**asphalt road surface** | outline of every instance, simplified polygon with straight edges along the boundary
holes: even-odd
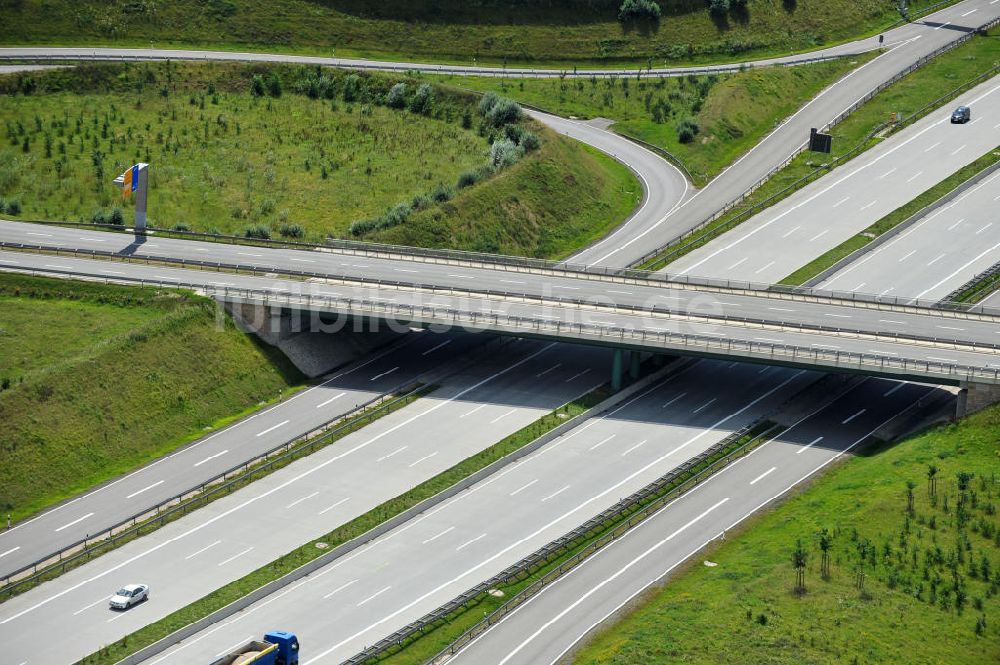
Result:
[[[0,605],[0,637],[6,643],[3,663],[68,664],[248,573],[343,524],[445,470],[534,421],[557,406],[607,381],[610,352],[589,347],[521,341],[500,346],[487,358],[446,379],[437,391],[314,453],[160,529]],[[106,600],[117,588],[134,580],[151,585],[151,600],[123,614],[110,611]],[[56,634],[73,635],[73,639],[51,639]]]
[[[698,275],[770,283],[775,283],[856,234],[1000,144],[1000,77],[995,77],[962,95],[946,107],[936,111],[822,178],[709,243],[672,263],[665,270],[671,274]],[[965,124],[950,124],[950,114],[959,104],[972,107],[972,121]],[[1000,242],[1000,225],[986,229],[976,242],[984,249]],[[949,233],[935,233],[935,249],[950,242]]]
[[[696,194],[684,200],[684,193],[659,209],[653,206],[573,258],[575,262],[624,267],[702,222],[783,163],[807,142],[810,128],[826,126],[860,99],[919,59],[1000,16],[1000,3],[989,0],[966,0],[910,24],[905,24],[884,34],[886,52],[829,87],[778,127],[760,143]],[[437,65],[395,63],[267,54],[168,50],[36,47],[0,49],[0,59],[46,58],[51,59],[127,58],[225,60],[298,63],[373,69],[436,71]],[[634,170],[654,189],[659,181],[674,182],[677,176],[665,161],[658,165],[658,175],[640,166],[651,159],[645,148],[623,142],[617,143],[610,153],[627,165],[639,165]],[[760,61],[759,65],[799,62],[805,57],[848,55],[861,53],[877,47],[877,38],[867,38],[811,54]],[[491,74],[491,68],[447,66],[449,72],[476,75]],[[540,75],[537,70],[493,69],[492,73]],[[692,67],[652,72],[679,74],[691,72]],[[574,75],[565,71],[550,71],[548,75]],[[576,75],[591,76],[590,70],[577,70]],[[560,127],[569,127],[570,121],[561,121]],[[602,69],[601,74],[613,73]]]
[[[940,300],[997,262],[1000,257],[1000,221],[996,212],[1000,206],[1000,172],[995,172],[947,204],[928,212],[897,236],[842,269],[820,284],[819,288],[840,290],[863,291],[877,285],[881,293],[923,299]],[[936,279],[928,280],[928,272],[932,272]]]
[[[808,142],[810,129],[825,127],[856,102],[922,57],[959,38],[965,33],[1000,17],[1000,3],[989,0],[963,2],[887,33],[886,42],[893,45],[889,50],[832,85],[787,119],[757,145],[702,189],[682,203],[676,210],[650,225],[628,225],[611,234],[575,257],[574,261],[598,265],[618,266],[629,265],[709,218],[787,160]],[[698,273],[723,276],[709,270]]]
[[[70,228],[0,221],[0,242],[25,243],[48,248],[95,249],[122,257],[207,261],[254,268],[262,272],[305,270],[328,278],[352,280],[332,288],[311,282],[255,277],[209,271],[122,263],[103,263],[71,257],[0,251],[0,268],[19,269],[31,268],[65,274],[87,274],[110,280],[127,276],[165,282],[176,281],[219,287],[267,288],[268,283],[293,294],[339,295],[360,294],[388,303],[481,303],[488,309],[510,313],[544,310],[540,316],[575,320],[593,313],[586,322],[594,323],[636,320],[638,325],[661,328],[667,320],[703,315],[759,320],[799,327],[834,327],[895,335],[910,334],[972,343],[996,341],[995,323],[987,321],[963,321],[959,324],[942,312],[888,312],[849,302],[809,302],[785,299],[778,294],[757,291],[751,295],[715,292],[695,286],[655,282],[622,283],[571,273],[553,275],[508,270],[503,267],[480,267],[433,263],[398,258],[362,257],[330,251],[286,250],[163,238],[137,240],[131,235]],[[600,309],[617,305],[662,310],[656,319]],[[545,304],[520,299],[524,295],[546,298]],[[409,287],[423,285],[439,289],[434,293]],[[580,308],[561,301],[581,301],[590,307]],[[372,284],[359,287],[358,280]]]
[[[966,378],[966,368],[974,368],[980,381],[991,382],[1000,368],[1000,348],[991,348],[1000,329],[996,320],[951,319],[933,315],[793,301],[780,303],[781,317],[798,317],[822,325],[852,327],[868,332],[857,334],[790,325],[781,327],[725,321],[608,308],[594,309],[512,298],[499,303],[496,299],[454,295],[449,292],[429,293],[407,290],[390,291],[344,284],[333,285],[196,270],[113,263],[114,279],[156,279],[159,284],[203,288],[223,279],[238,298],[242,288],[266,291],[272,304],[318,309],[326,303],[371,303],[367,309],[351,309],[356,313],[374,311],[378,308],[428,307],[427,323],[448,322],[448,310],[486,313],[475,326],[514,334],[585,343],[621,343],[619,329],[637,331],[638,338],[630,333],[630,345],[661,351],[666,349],[771,363],[792,362],[788,354],[795,349],[794,365],[822,368],[860,369],[873,374],[908,377],[932,377],[946,383]],[[100,278],[107,264],[101,261],[0,251],[0,265],[75,275],[91,274]],[[694,336],[666,346],[664,332]],[[392,316],[406,317],[405,325],[413,323],[407,309],[392,309]],[[754,344],[752,348],[729,348],[726,339]],[[708,307],[705,300],[691,303],[691,310],[704,312]],[[587,334],[575,334],[572,324],[592,326]],[[837,355],[845,353],[865,355],[865,365],[855,367],[859,357]],[[923,335],[929,341],[917,344],[906,336]],[[737,301],[731,295],[715,296]],[[311,300],[312,295],[328,300]]]
[[[483,341],[467,335],[443,335],[421,333],[410,335],[386,350],[374,353],[325,379],[321,384],[310,388],[141,468],[0,533],[0,577],[91,535],[98,533],[208,480],[231,468],[318,428],[363,404],[406,385]]]
[[[757,511],[857,445],[882,425],[936,388],[868,379],[863,384],[820,408],[772,440],[659,511],[653,518],[596,554],[501,621],[448,662],[458,665],[546,665],[554,663],[585,635],[645,589]],[[725,576],[724,566],[712,569]]]
[[[701,361],[633,398],[602,417],[594,418],[536,452],[422,515],[216,626],[150,661],[154,663],[208,662],[218,653],[268,626],[293,630],[302,639],[302,664],[338,662],[524,557],[723,438],[726,434],[767,413],[817,379],[818,375],[793,370],[760,368],[731,363]],[[734,387],[723,395],[717,390],[720,380]],[[41,621],[37,615],[28,624]]]

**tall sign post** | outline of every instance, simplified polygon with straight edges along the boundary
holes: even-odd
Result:
[[[122,188],[123,197],[128,198],[135,193],[135,231],[144,231],[146,227],[147,215],[148,163],[139,163],[134,165],[112,182]]]

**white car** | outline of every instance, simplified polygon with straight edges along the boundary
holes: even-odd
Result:
[[[145,584],[131,584],[125,586],[114,594],[110,599],[109,604],[112,609],[119,609],[124,610],[144,600],[148,599],[149,591],[149,586]]]

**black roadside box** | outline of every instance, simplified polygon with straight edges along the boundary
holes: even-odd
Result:
[[[818,132],[816,128],[812,128],[810,137],[809,146],[810,151],[825,153],[831,153],[832,147],[832,136],[829,134],[825,134]]]

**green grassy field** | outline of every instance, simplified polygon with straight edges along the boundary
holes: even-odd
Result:
[[[217,329],[214,305],[208,300],[183,293],[65,281],[0,273],[0,423],[0,508],[18,519],[127,471],[172,449],[300,387],[305,380],[283,355],[235,329],[227,317],[223,329]]]
[[[895,445],[872,448],[830,470],[781,506],[760,516],[721,544],[700,556],[662,588],[648,596],[619,623],[599,634],[574,660],[577,665],[670,662],[697,663],[929,663],[988,663],[1000,658],[1000,628],[994,619],[1000,612],[1000,520],[997,516],[1000,407],[993,407],[958,423],[940,426]],[[806,550],[805,593],[797,593],[792,554],[799,539]],[[828,579],[821,572],[820,533],[824,528],[832,538]],[[936,495],[927,476],[931,464],[936,467]],[[965,490],[960,487],[959,473],[972,474]],[[908,481],[913,483],[913,510],[908,510]],[[705,558],[718,564],[715,568],[700,565]],[[864,580],[859,590],[859,571],[863,566]]]
[[[733,219],[758,206],[832,160],[845,155],[864,142],[866,150],[877,144],[884,138],[865,139],[878,127],[889,120],[891,112],[899,112],[904,117],[921,109],[929,103],[945,95],[964,83],[1000,65],[1000,29],[995,28],[986,35],[978,35],[962,45],[938,57],[878,94],[831,130],[833,151],[830,156],[804,151],[740,204],[711,224],[705,231],[726,225]],[[659,257],[646,263],[646,267],[658,270],[666,265]],[[692,244],[685,251],[696,249],[700,244]],[[671,261],[681,257],[682,253],[671,256]]]
[[[630,77],[575,79],[500,79],[485,77],[427,76],[454,86],[485,92],[491,90],[558,115],[585,118],[604,117],[615,121],[614,130],[665,149],[682,161],[692,175],[697,186],[701,186],[753,146],[780,122],[833,82],[873,56],[864,56],[797,67],[750,70],[734,74],[669,78],[653,77]],[[684,120],[692,120],[699,128],[691,141],[681,142],[678,129]]]
[[[515,126],[541,136],[541,147],[497,175],[456,191],[458,176],[487,162],[491,135],[500,132],[479,116],[477,95],[433,85],[433,102],[425,114],[388,106],[389,87],[403,82],[412,101],[421,81],[292,67],[261,68],[242,65],[162,64],[149,65],[101,65],[0,79],[0,109],[7,138],[0,150],[0,197],[20,204],[22,218],[89,221],[123,204],[126,221],[132,213],[110,180],[136,161],[151,162],[149,215],[152,225],[238,235],[262,225],[275,237],[290,229],[300,229],[306,239],[321,242],[328,237],[357,237],[348,231],[352,222],[378,217],[401,202],[421,201],[418,212],[401,228],[360,237],[464,249],[500,248],[507,253],[553,257],[579,248],[626,218],[641,198],[640,185],[624,166],[525,120]],[[281,78],[284,92],[280,97],[251,95],[250,87],[255,73],[268,79],[273,71]],[[320,77],[328,83],[310,98],[309,84]],[[457,197],[449,202],[426,199],[438,192]],[[347,93],[353,79],[360,91]]]
[[[490,63],[570,64],[574,62],[664,64],[756,57],[816,48],[878,31],[899,19],[895,2],[884,0],[749,0],[745,10],[732,10],[719,17],[710,16],[705,0],[661,0],[663,15],[660,21],[617,21],[621,0],[557,0],[541,2],[514,0],[484,0],[472,3],[455,0],[388,0],[377,4],[364,0],[228,0],[156,2],[77,0],[20,0],[6,3],[0,43],[33,45],[42,43],[216,48],[379,58]],[[934,4],[935,0],[909,0],[914,10]]]

